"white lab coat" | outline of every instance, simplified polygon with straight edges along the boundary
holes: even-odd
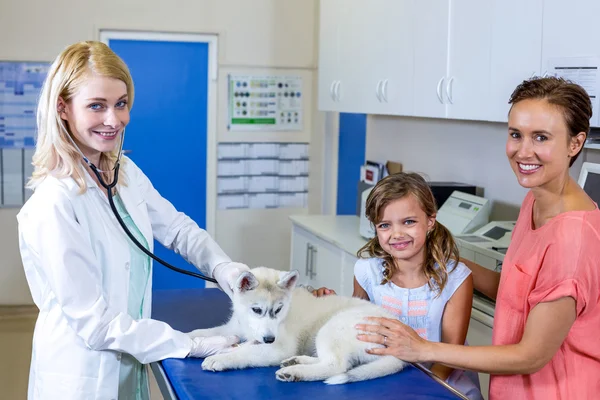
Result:
[[[111,211],[106,196],[91,178],[87,176],[88,191],[78,195],[78,187],[73,179],[48,177],[37,189],[18,214],[20,251],[28,283],[35,303],[40,309],[34,332],[28,399],[117,399],[121,352],[129,353],[144,364],[167,358],[183,358],[191,351],[192,341],[186,334],[172,329],[168,324],[150,319],[152,284],[147,285],[142,319],[134,320],[127,314],[130,253],[128,240]],[[210,277],[218,264],[231,261],[212,238],[187,216],[179,212],[154,189],[150,181],[130,159],[124,158],[122,165],[129,185],[119,187],[119,193],[129,213],[152,249],[154,238],[167,247],[176,251]]]

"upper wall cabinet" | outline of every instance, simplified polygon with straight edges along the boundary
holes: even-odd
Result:
[[[567,5],[560,0],[321,0],[319,79],[319,110],[330,111],[494,121],[506,122],[509,108],[508,100],[515,87],[524,80],[547,71],[547,58],[600,54],[598,40],[592,31],[595,26],[594,16],[600,15],[600,0],[575,0]]]

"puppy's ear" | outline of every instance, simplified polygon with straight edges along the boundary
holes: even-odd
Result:
[[[236,282],[235,290],[241,293],[247,291],[255,289],[258,285],[258,281],[254,275],[250,271],[246,271],[239,276]]]
[[[297,270],[293,270],[291,271],[286,273],[282,275],[280,275],[280,279],[277,284],[279,287],[288,290],[290,290],[294,288],[296,284],[299,277],[299,274]]]

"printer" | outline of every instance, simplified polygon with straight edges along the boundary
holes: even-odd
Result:
[[[492,221],[470,234],[465,234],[455,235],[456,242],[461,256],[482,266],[495,271],[500,272],[504,257],[508,248],[515,225],[516,221]]]
[[[455,190],[439,209],[437,215],[437,221],[444,225],[454,235],[468,233],[472,232],[489,222],[489,217],[491,209],[491,205],[489,200],[481,197]]]

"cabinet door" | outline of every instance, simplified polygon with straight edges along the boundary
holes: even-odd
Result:
[[[338,105],[335,94],[339,78],[339,56],[338,52],[339,36],[339,31],[342,17],[341,13],[340,0],[320,0],[320,7],[319,55],[318,66],[318,95],[319,109],[325,111],[337,111]]]
[[[311,285],[316,288],[323,287],[331,288],[337,292],[341,292],[341,280],[342,276],[341,272],[342,264],[342,251],[330,244],[315,237],[309,241],[313,245],[311,257],[309,261],[310,266],[309,271]]]
[[[548,72],[548,61],[554,58],[579,57],[600,57],[600,41],[597,28],[600,11],[600,1],[594,0],[573,0],[566,5],[564,1],[558,0],[544,0],[543,13],[542,60],[542,73]],[[591,120],[591,125],[595,127],[600,126],[600,118],[598,106],[598,99],[599,93],[595,92],[592,101],[594,108],[594,114]],[[597,83],[594,89],[599,90]]]
[[[493,328],[479,321],[485,318],[489,319],[491,317],[486,317],[481,311],[474,309],[472,311],[472,317],[470,321],[467,337],[467,341],[470,346],[488,346],[492,344],[492,329]],[[489,383],[489,374],[479,373],[481,391],[485,399],[488,399]],[[481,315],[481,319],[477,317]]]
[[[369,2],[369,9],[377,15],[368,19],[373,21],[370,34],[371,40],[368,59],[371,64],[368,75],[369,85],[366,93],[371,102],[372,113],[392,115],[412,115],[414,110],[414,61],[413,57],[414,49],[414,0],[375,0]]]
[[[414,13],[414,115],[422,117],[446,117],[446,105],[441,93],[446,84],[448,49],[449,0],[440,0],[422,1],[417,0],[413,1]]]
[[[449,40],[449,71],[447,79],[444,85],[444,96],[449,105],[447,109],[447,116],[456,119],[485,119],[486,113],[489,108],[488,102],[490,86],[490,39],[491,33],[490,22],[492,18],[492,1],[470,0],[451,1]]]
[[[491,57],[491,85],[489,107],[489,121],[507,122],[510,105],[508,103],[510,96],[519,83],[535,75],[541,75],[542,31],[543,0],[494,0],[493,5]]]

